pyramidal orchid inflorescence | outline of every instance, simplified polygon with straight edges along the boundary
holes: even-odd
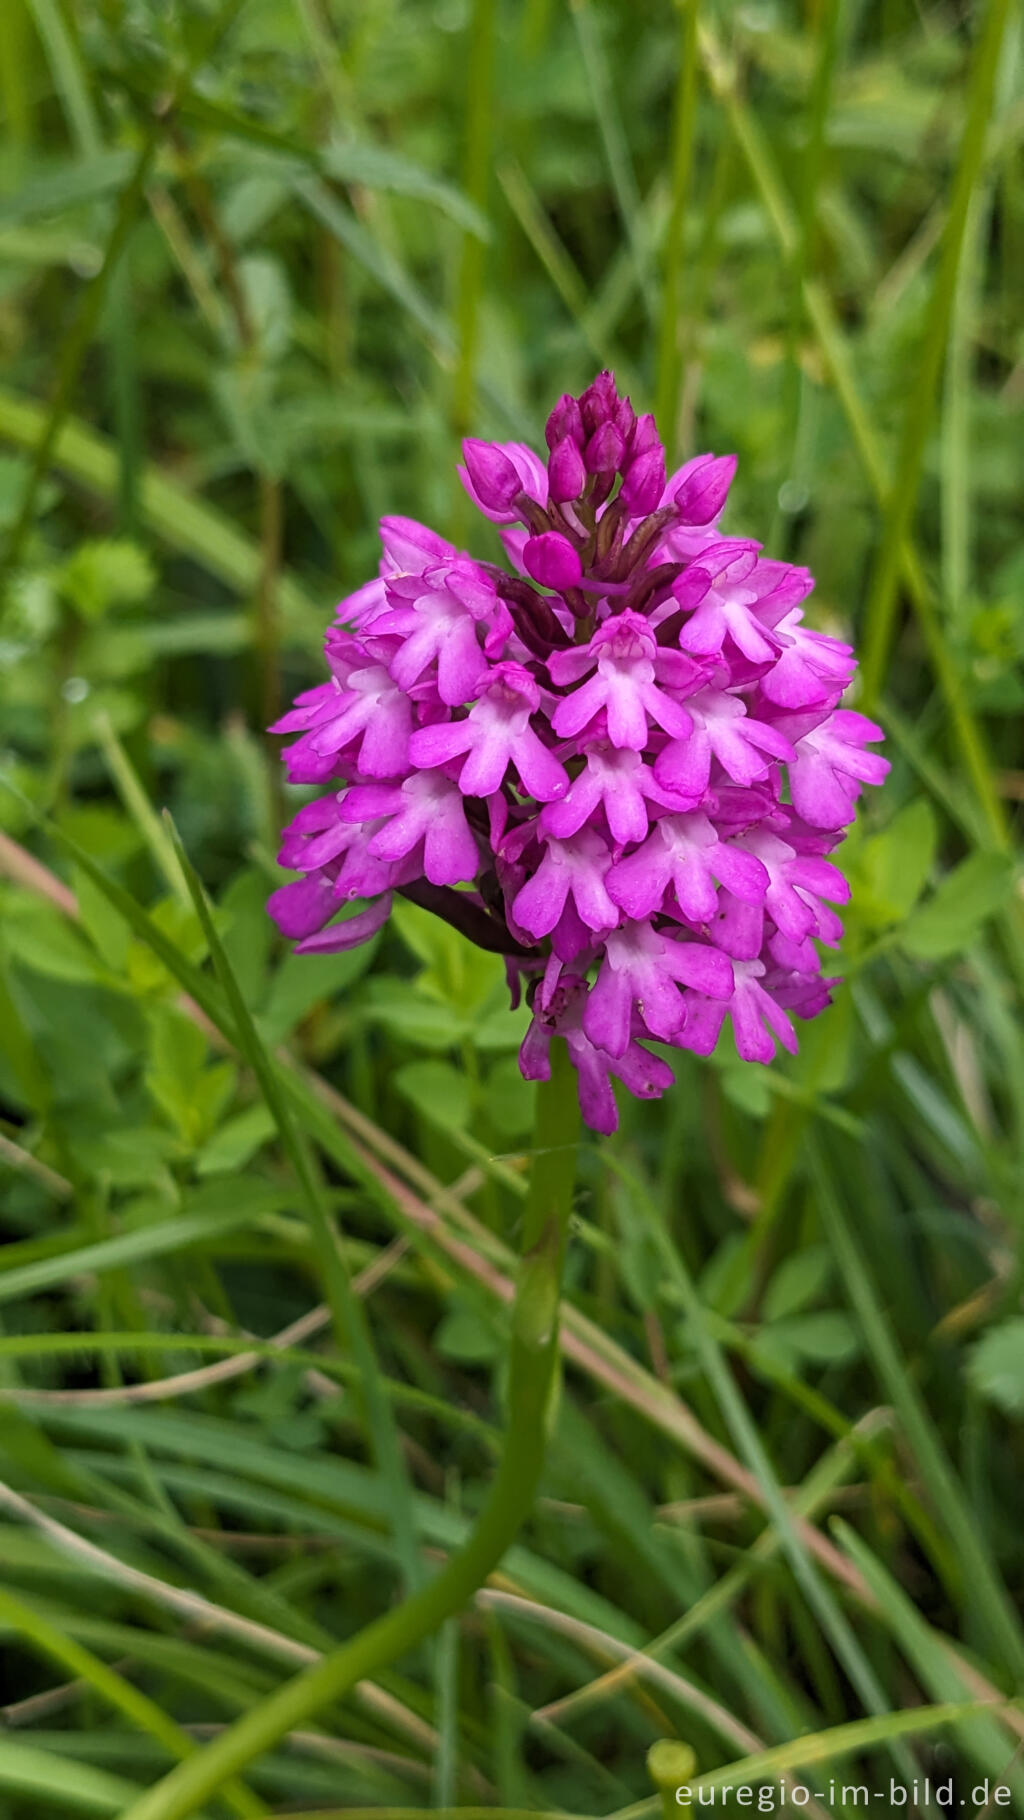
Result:
[[[797,1044],[791,1019],[821,1012],[831,995],[816,944],[835,947],[848,886],[830,858],[852,818],[862,784],[882,781],[888,761],[866,749],[882,730],[839,703],[856,667],[851,647],[803,624],[802,604],[814,584],[808,570],[765,557],[757,543],[719,530],[735,458],[698,455],[670,477],[652,416],[637,416],[606,371],[578,398],[563,396],[547,421],[547,462],[524,445],[466,441],[461,478],[472,501],[499,529],[512,571],[462,554],[433,531],[401,517],[383,519],[381,574],[341,603],[325,644],[330,678],[302,694],[274,730],[299,736],[283,755],[291,782],[323,787],[285,830],[280,862],[301,875],[271,896],[269,912],[302,953],[353,947],[383,926],[397,890],[505,958],[514,1003],[525,990],[533,1017],[519,1056],[527,1079],[547,1078],[551,1037],[563,1037],[577,1071],[583,1117],[599,1132],[616,1127],[612,1076],[640,1097],[658,1097],[674,1077],[645,1039],[708,1055],[729,1016],[740,1055],[762,1063]],[[341,923],[332,919],[355,899],[366,905]]]

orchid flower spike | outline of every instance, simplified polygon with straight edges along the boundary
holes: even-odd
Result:
[[[605,371],[578,397],[562,397],[547,422],[545,459],[524,445],[467,441],[461,477],[474,506],[497,527],[510,564],[506,570],[461,553],[432,531],[402,517],[382,520],[380,575],[341,603],[326,639],[327,678],[302,694],[273,730],[297,736],[284,755],[289,782],[316,788],[284,834],[280,863],[298,875],[269,899],[270,915],[303,952],[341,950],[370,939],[388,919],[394,892],[406,893],[506,960],[515,1003],[525,991],[532,1018],[519,1058],[525,1079],[547,1078],[551,1038],[563,1038],[578,1075],[581,1110],[592,1129],[608,1133],[618,1122],[612,1080],[638,1097],[660,1097],[674,1077],[649,1042],[708,1055],[729,1019],[740,1056],[763,1063],[798,1045],[793,1020],[821,1013],[836,981],[824,976],[819,946],[835,948],[848,885],[831,859],[855,813],[862,786],[881,783],[889,763],[872,749],[882,730],[840,702],[857,666],[851,646],[804,623],[803,604],[814,583],[808,571],[765,557],[758,544],[720,531],[736,458],[702,454],[669,476],[653,417],[637,415]]]

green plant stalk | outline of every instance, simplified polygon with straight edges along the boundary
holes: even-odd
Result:
[[[363,1305],[353,1291],[344,1256],[309,1151],[294,1122],[291,1108],[282,1094],[274,1066],[254,1024],[215,927],[208,899],[167,816],[175,851],[194,904],[222,990],[233,1017],[241,1050],[256,1076],[301,1189],[309,1220],[310,1234],[339,1350],[350,1353],[359,1367],[366,1418],[372,1437],[373,1448],[390,1500],[395,1540],[408,1591],[421,1583],[421,1567],[411,1509],[411,1492],[406,1465],[390,1404],[381,1387],[379,1364]]]
[[[533,1169],[522,1229],[522,1264],[513,1308],[509,1358],[508,1419],[504,1449],[486,1503],[466,1544],[433,1580],[324,1659],[284,1684],[197,1755],[181,1764],[123,1813],[120,1820],[182,1820],[286,1734],[419,1645],[466,1605],[505,1553],[531,1511],[542,1470],[557,1384],[560,1286],[574,1179],[579,1121],[575,1075],[562,1041],[552,1044],[550,1080],[538,1086]]]
[[[111,277],[133,230],[156,147],[156,133],[151,131],[141,146],[130,181],[124,189],[100,269],[89,282],[77,319],[61,346],[54,392],[42,436],[36,447],[15,522],[9,534],[0,569],[4,574],[16,565],[34,517],[40,486],[51,464],[58,435],[69,409],[82,362],[95,334]]]
[[[635,271],[637,287],[649,318],[653,323],[656,315],[654,287],[651,281],[648,238],[642,226],[643,212],[627,139],[617,99],[616,89],[588,0],[570,0],[570,9],[576,29],[583,64],[591,94],[594,112],[625,237]]]
[[[681,27],[680,58],[673,127],[671,207],[665,235],[662,296],[658,354],[658,381],[655,413],[671,461],[677,452],[679,404],[683,364],[681,305],[685,227],[693,160],[697,106],[698,44],[697,40],[699,0],[681,0],[683,14]]]
[[[482,213],[486,213],[490,172],[493,161],[492,134],[494,118],[493,78],[495,15],[493,0],[474,0],[469,32],[465,140],[465,192]],[[458,287],[457,320],[459,352],[454,382],[452,414],[454,434],[459,441],[468,433],[473,417],[480,306],[483,288],[484,246],[478,234],[468,230],[464,233]]]
[[[982,168],[1001,51],[1010,9],[1010,0],[991,0],[974,60],[966,120],[939,263],[931,298],[915,383],[907,402],[895,472],[896,479],[886,507],[881,539],[867,605],[862,676],[864,696],[869,709],[879,694],[890,647],[896,608],[903,544],[910,528],[945,354],[971,204]]]
[[[7,1590],[0,1587],[0,1620],[7,1621],[41,1656],[52,1660],[86,1685],[138,1729],[156,1739],[175,1759],[185,1759],[197,1749],[193,1739],[157,1704],[98,1657]],[[268,1811],[262,1801],[237,1782],[225,1790],[225,1798],[241,1820],[257,1820]]]
[[[904,1367],[887,1318],[881,1306],[860,1247],[853,1234],[845,1211],[833,1187],[817,1140],[808,1140],[807,1152],[817,1207],[840,1267],[841,1277],[860,1323],[868,1352],[879,1380],[892,1403],[935,1509],[963,1565],[965,1580],[971,1589],[972,1607],[995,1655],[1019,1684],[1024,1674],[1024,1633],[997,1568],[988,1555],[943,1444],[937,1436],[922,1399]]]
[[[984,739],[962,686],[955,659],[945,640],[935,602],[908,533],[900,540],[900,560],[905,588],[919,620],[930,663],[948,707],[955,735],[993,845],[1004,850],[1009,844],[1007,820]],[[799,227],[779,175],[770,144],[738,93],[735,69],[725,57],[716,37],[702,24],[699,35],[701,54],[714,95],[721,101],[736,142],[746,162],[783,255],[792,260],[797,254]],[[831,374],[834,388],[846,417],[863,469],[877,501],[884,507],[890,496],[889,472],[876,432],[860,395],[843,332],[828,292],[818,280],[806,277],[802,287],[805,310]]]

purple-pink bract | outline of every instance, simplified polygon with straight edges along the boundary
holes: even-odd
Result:
[[[764,557],[758,544],[717,528],[736,463],[732,457],[698,456],[669,477],[652,417],[636,415],[605,372],[578,398],[562,397],[547,423],[547,462],[523,445],[467,442],[462,477],[471,500],[499,529],[512,571],[462,554],[431,530],[404,518],[383,519],[381,575],[341,603],[325,644],[330,678],[303,694],[274,730],[300,735],[283,755],[292,783],[324,786],[285,831],[280,863],[302,875],[272,895],[269,912],[302,953],[338,950],[368,939],[387,919],[395,890],[438,913],[479,944],[505,957],[514,999],[525,989],[533,1018],[519,1057],[527,1079],[547,1077],[551,1036],[563,1036],[577,1071],[583,1116],[599,1132],[616,1127],[612,1076],[641,1098],[661,1095],[673,1074],[643,1039],[710,1054],[729,1014],[739,1054],[760,1063],[797,1046],[791,1016],[812,1017],[830,1002],[817,945],[836,946],[847,883],[829,859],[852,819],[861,785],[882,781],[888,762],[866,749],[881,729],[839,703],[856,667],[851,647],[804,624],[802,604],[814,584],[808,570]],[[332,919],[356,898],[367,906],[341,923]]]

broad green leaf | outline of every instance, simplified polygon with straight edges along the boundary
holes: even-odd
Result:
[[[769,1322],[774,1322],[802,1310],[818,1298],[828,1282],[832,1269],[832,1259],[826,1247],[815,1245],[794,1253],[780,1266],[771,1279],[765,1292],[762,1304],[763,1318]]]
[[[1016,1418],[1024,1417],[1024,1319],[1019,1317],[991,1327],[973,1348],[969,1356],[968,1374],[975,1389],[1009,1416]]]
[[[841,1364],[856,1356],[860,1348],[858,1331],[852,1320],[844,1311],[832,1310],[792,1315],[760,1330],[754,1343],[756,1350],[777,1358],[780,1362],[801,1361],[824,1365]]]
[[[93,985],[106,978],[106,970],[97,955],[70,922],[48,903],[19,895],[9,898],[4,931],[6,944],[12,957],[33,970],[47,977],[72,984]]]
[[[113,607],[141,603],[152,591],[156,576],[148,556],[135,545],[124,540],[102,539],[82,544],[63,566],[58,579],[61,592],[85,619],[97,619]]]
[[[375,937],[359,947],[334,954],[304,955],[289,953],[276,971],[265,1003],[259,1014],[258,1025],[266,1041],[273,1046],[286,1038],[316,1005],[342,999],[348,988],[355,984],[370,967],[379,947],[379,937]]]
[[[465,1130],[470,1120],[471,1100],[469,1084],[464,1074],[446,1062],[439,1060],[408,1063],[399,1069],[394,1076],[394,1083],[399,1092],[409,1101],[432,1123],[446,1130],[456,1131]]]
[[[922,796],[897,813],[886,829],[862,841],[858,854],[856,903],[862,915],[867,907],[878,921],[896,921],[907,915],[917,901],[928,879],[934,860],[938,832],[935,815],[928,800]]]
[[[232,1172],[244,1166],[272,1136],[275,1130],[274,1118],[264,1103],[257,1103],[223,1124],[197,1153],[196,1168],[199,1175],[204,1176]]]
[[[1013,890],[1014,876],[1012,863],[1006,857],[993,853],[975,852],[945,878],[931,898],[915,911],[903,929],[901,939],[910,955],[923,960],[939,960],[961,952],[976,938],[986,920],[1006,904]]]
[[[127,925],[97,888],[90,877],[79,868],[73,868],[72,882],[83,926],[104,963],[111,971],[117,973],[123,968],[131,941],[131,933]]]
[[[93,201],[122,187],[130,173],[133,155],[129,150],[115,150],[84,159],[75,158],[30,178],[0,201],[0,226],[27,221],[68,210]]]
[[[366,989],[366,1016],[383,1024],[396,1036],[413,1045],[433,1051],[441,1051],[457,1047],[469,1033],[467,1021],[453,1012],[447,1005],[425,997],[412,986],[392,978],[380,977],[370,981]]]
[[[141,1792],[139,1786],[107,1771],[69,1758],[64,1758],[5,1734],[0,1737],[0,1787],[31,1798],[36,1797],[45,1802],[49,1811],[55,1814],[67,1811],[116,1816]]]
[[[497,1357],[501,1350],[501,1342],[494,1329],[473,1310],[456,1308],[445,1315],[433,1334],[432,1343],[440,1355],[461,1364],[474,1364],[489,1363]]]

